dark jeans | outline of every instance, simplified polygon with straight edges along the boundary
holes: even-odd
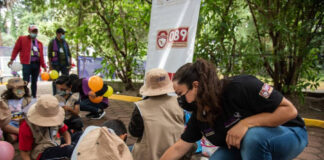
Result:
[[[57,159],[69,159],[71,156],[73,152],[74,148],[74,146],[72,145],[67,145],[69,146],[61,147],[59,146],[47,148],[42,154],[40,158],[40,160]]]
[[[38,62],[39,63],[23,64],[23,80],[28,82],[29,84],[30,80],[30,75],[31,77],[31,89],[32,95],[35,99],[36,98],[37,88],[37,82],[39,74],[40,68],[40,63]]]
[[[99,111],[99,109],[102,109],[106,108],[107,104],[106,104],[102,102],[97,104],[96,103],[92,103],[89,99],[83,99],[85,100],[81,100],[80,105],[80,110],[83,111],[87,111],[93,114],[97,114]]]
[[[52,65],[52,69],[57,71],[59,74],[61,71],[62,75],[64,75],[68,76],[69,74],[69,68],[68,70],[67,66],[57,65]],[[57,94],[56,93],[56,86],[55,79],[52,84],[53,91],[53,95]]]
[[[79,132],[77,132],[71,135],[71,145],[66,146],[62,148],[59,146],[47,148],[42,154],[40,158],[40,160],[57,159],[70,159],[70,158],[77,143],[83,132],[81,131]],[[61,143],[63,144],[65,143],[63,137]]]

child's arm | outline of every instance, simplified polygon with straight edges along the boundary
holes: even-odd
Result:
[[[69,132],[68,131],[64,131],[66,132],[63,132],[63,136],[65,140],[66,143],[61,145],[61,147],[64,147],[71,144],[71,137]]]
[[[8,133],[14,134],[18,135],[19,133],[19,128],[17,128],[8,124],[9,125],[7,125],[1,129],[4,129],[2,130]]]
[[[20,149],[20,153],[22,160],[31,160],[30,155],[30,151],[21,151]]]
[[[74,110],[72,107],[66,106],[62,107],[67,111],[69,111],[74,115],[78,116],[80,111],[80,105],[78,104],[76,104],[74,108]]]

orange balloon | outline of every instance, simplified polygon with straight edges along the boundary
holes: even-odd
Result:
[[[49,73],[45,72],[41,73],[41,79],[45,81],[48,81],[50,77]]]
[[[103,85],[103,81],[101,77],[97,76],[93,76],[89,78],[88,85],[90,89],[94,92],[96,92],[102,89]]]
[[[94,103],[98,103],[102,102],[103,98],[103,96],[97,96],[99,97],[93,96],[96,94],[92,91],[90,91],[89,96],[90,101]]]

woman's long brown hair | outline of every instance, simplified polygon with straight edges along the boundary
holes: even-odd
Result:
[[[222,111],[221,104],[221,95],[223,90],[224,82],[218,78],[215,66],[211,63],[207,61],[202,59],[198,59],[195,63],[188,63],[184,65],[179,69],[177,71],[174,76],[173,81],[177,81],[179,85],[180,84],[186,84],[189,90],[193,88],[193,82],[198,80],[199,84],[196,98],[197,106],[197,119],[201,121],[208,122],[212,124],[215,119],[220,115]]]

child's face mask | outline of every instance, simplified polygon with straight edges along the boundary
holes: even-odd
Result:
[[[58,89],[57,89],[57,90],[56,94],[60,96],[65,96],[71,93],[67,90],[66,91]]]
[[[19,98],[22,98],[25,94],[25,90],[23,89],[14,89],[13,92],[15,95],[16,96]]]

